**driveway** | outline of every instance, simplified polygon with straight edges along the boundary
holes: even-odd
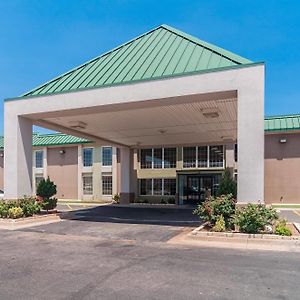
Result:
[[[68,215],[66,219],[59,223],[55,223],[43,226],[38,226],[25,229],[22,231],[31,232],[37,232],[50,233],[60,235],[68,235],[90,237],[95,237],[103,240],[107,239],[128,241],[141,242],[163,242],[168,240],[179,233],[187,227],[195,227],[201,224],[198,217],[192,214],[192,209],[153,208],[106,206],[100,206],[92,208],[77,210]]]
[[[188,211],[164,210],[148,210],[143,208],[102,207],[100,208],[77,211],[71,219],[66,219],[61,222],[15,231],[0,230],[0,246],[1,250],[0,261],[0,299],[31,299],[104,299],[120,300],[161,299],[171,300],[192,299],[299,299],[300,272],[299,268],[300,254],[294,253],[253,251],[173,245],[166,243],[166,241],[184,230],[191,230],[191,216]],[[185,221],[190,227],[182,226],[181,221]],[[166,225],[168,220],[175,223]]]

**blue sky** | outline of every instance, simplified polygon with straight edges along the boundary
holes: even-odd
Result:
[[[129,0],[110,1],[82,0],[12,0],[0,2],[0,134],[3,134],[3,99],[17,96],[66,71],[146,31],[163,23],[167,24],[250,59],[254,61],[264,61],[266,65],[266,115],[300,113],[300,75],[300,2],[289,0],[258,1],[238,0],[233,1],[221,0],[157,1]]]

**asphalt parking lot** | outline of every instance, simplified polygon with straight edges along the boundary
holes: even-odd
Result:
[[[299,299],[299,289],[300,272],[299,267],[300,255],[295,253],[231,250],[171,245],[166,243],[169,239],[185,230],[191,230],[196,216],[191,216],[187,211],[163,210],[159,209],[147,212],[140,208],[128,209],[108,207],[104,209],[100,208],[78,210],[71,219],[66,219],[61,222],[14,231],[0,230],[0,245],[1,249],[0,264],[0,299],[137,299]]]

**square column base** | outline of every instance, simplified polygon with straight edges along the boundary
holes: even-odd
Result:
[[[133,193],[122,193],[121,191],[120,196],[120,204],[126,205],[131,203],[132,202],[133,202],[135,194]]]

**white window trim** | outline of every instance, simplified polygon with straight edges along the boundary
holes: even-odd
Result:
[[[143,178],[139,179],[139,192],[140,196],[153,196],[157,197],[164,196],[176,196],[174,195],[165,195],[164,191],[165,181],[167,179],[171,179],[175,180],[175,184],[176,182],[176,178],[170,177],[164,178],[160,177],[158,178]],[[150,179],[151,181],[151,194],[149,195],[143,195],[141,192],[141,180],[147,180]],[[158,179],[161,180],[161,194],[159,195],[154,195],[154,179]],[[177,187],[176,188],[177,190]],[[176,192],[175,193],[176,195]]]
[[[102,167],[111,167],[113,164],[112,159],[113,161],[113,147],[111,146],[102,146],[101,149],[101,163]],[[111,162],[111,164],[109,165],[104,165],[103,162],[103,149],[106,148],[111,148],[112,157]]]
[[[95,147],[82,147],[82,167],[85,169],[92,168],[94,164],[94,157]],[[86,149],[92,149],[92,165],[90,166],[84,166],[84,150]]]
[[[43,173],[44,165],[44,158],[45,154],[43,149],[37,149],[35,150],[34,151],[34,166],[35,170],[40,170],[41,173]],[[42,159],[42,167],[37,167],[36,164],[36,154],[37,152],[41,152],[43,156]],[[39,173],[38,171],[37,173]]]
[[[140,164],[140,169],[153,169],[157,170],[168,169],[176,169],[177,165],[177,147],[157,147],[153,148],[143,148],[146,149],[151,149],[151,168],[143,168],[141,163],[142,157],[141,149],[139,150]],[[175,150],[175,167],[167,168],[165,168],[165,149],[168,148],[174,148]],[[162,167],[160,168],[154,168],[154,149],[161,149],[162,151]]]
[[[184,148],[186,147],[182,147],[182,168],[185,169],[189,170],[190,169],[195,169],[208,170],[212,169],[219,170],[223,170],[225,167],[226,160],[225,155],[225,145],[217,145],[223,147],[223,166],[221,167],[211,167],[210,164],[210,147],[214,145],[207,145],[207,167],[199,167],[198,154],[198,147],[202,147],[206,145],[199,145],[201,146],[196,146],[195,145],[196,151],[196,166],[195,168],[191,167],[184,167]],[[194,146],[190,146],[190,147],[194,147]]]

